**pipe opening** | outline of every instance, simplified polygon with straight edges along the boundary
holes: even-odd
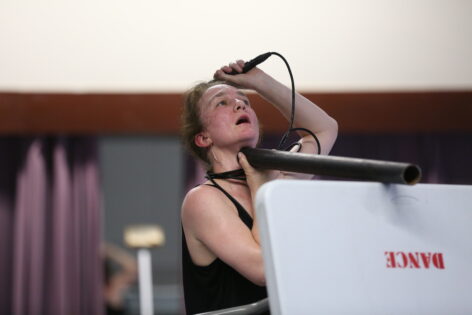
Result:
[[[410,165],[404,170],[403,177],[405,182],[410,185],[413,185],[420,181],[421,177],[421,171],[419,167],[415,165]]]

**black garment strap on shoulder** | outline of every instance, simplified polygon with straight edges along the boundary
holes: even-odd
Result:
[[[251,216],[250,216],[242,205],[224,189],[217,183],[211,178],[209,178],[213,185],[208,185],[214,187],[218,189],[225,194],[225,195],[235,206],[238,212],[238,215],[243,222],[251,229],[253,224],[253,220]]]

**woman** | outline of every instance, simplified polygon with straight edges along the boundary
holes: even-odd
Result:
[[[188,313],[203,312],[251,303],[266,297],[264,269],[256,214],[253,205],[253,199],[258,188],[264,183],[272,179],[303,178],[311,178],[311,175],[286,173],[278,171],[269,171],[261,172],[252,168],[242,153],[238,153],[243,146],[255,147],[259,139],[259,126],[256,114],[250,105],[248,97],[237,87],[254,90],[274,106],[289,120],[291,112],[291,90],[256,67],[243,75],[244,61],[240,60],[216,71],[213,77],[217,80],[199,84],[187,93],[183,117],[183,140],[192,153],[206,163],[209,170],[217,174],[243,168],[247,180],[231,178],[212,179],[188,192],[184,200],[181,213],[183,229],[183,265],[185,300]],[[315,133],[321,145],[321,154],[328,154],[335,141],[337,134],[337,122],[309,100],[297,93],[294,126],[308,129]],[[300,152],[314,154],[318,149],[316,142],[309,133],[300,133],[300,146],[294,147]],[[238,75],[228,75],[234,70],[238,71]]]

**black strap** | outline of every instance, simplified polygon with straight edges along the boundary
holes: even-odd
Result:
[[[251,229],[253,224],[253,220],[251,216],[250,216],[242,205],[224,189],[217,183],[211,178],[208,179],[212,182],[212,183],[214,187],[218,189],[225,194],[225,195],[235,206],[238,212],[238,215],[241,219],[248,227],[250,229]]]
[[[235,170],[229,171],[221,173],[214,173],[210,171],[208,171],[206,176],[205,177],[210,180],[215,179],[233,179],[245,181],[246,180],[246,176],[243,169],[237,169]]]

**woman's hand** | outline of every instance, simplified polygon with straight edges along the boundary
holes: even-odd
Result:
[[[218,70],[214,74],[214,78],[219,80],[223,80],[232,83],[241,88],[246,89],[250,89],[257,90],[258,86],[269,76],[263,71],[256,67],[252,69],[246,73],[242,73],[245,62],[242,60],[237,60],[237,61],[228,65],[223,66]],[[234,75],[229,75],[234,70],[240,74]]]
[[[247,183],[251,192],[253,199],[255,195],[260,186],[261,186],[265,183],[278,178],[280,171],[274,170],[257,170],[252,167],[247,160],[246,156],[242,152],[238,152],[238,157],[239,163],[245,172],[246,176]]]

